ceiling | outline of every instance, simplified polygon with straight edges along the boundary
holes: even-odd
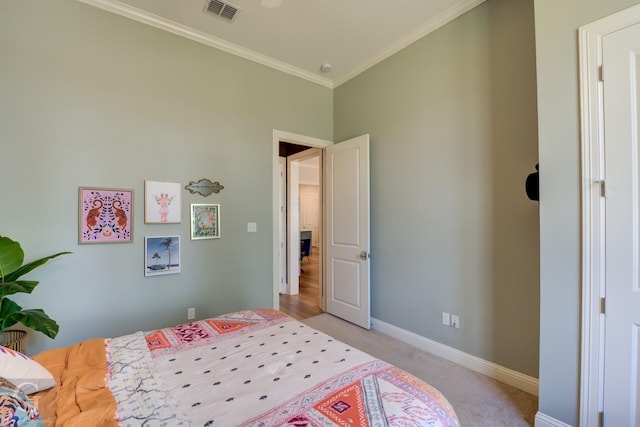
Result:
[[[203,11],[210,0],[78,0],[86,3],[171,32],[328,87],[333,88],[347,81],[384,59],[485,1],[481,0],[281,0],[281,6],[272,8],[262,7],[261,0],[221,0],[236,7],[238,11],[231,22]],[[322,64],[331,64],[331,70],[325,73],[320,70]]]

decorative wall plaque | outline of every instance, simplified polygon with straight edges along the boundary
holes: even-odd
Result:
[[[189,185],[185,186],[185,189],[189,190],[193,194],[198,193],[204,196],[208,196],[212,193],[219,193],[224,187],[217,181],[213,182],[208,179],[204,178],[196,182],[194,181],[190,181]]]

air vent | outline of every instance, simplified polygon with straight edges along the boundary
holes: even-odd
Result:
[[[205,4],[204,11],[219,17],[227,21],[232,22],[235,18],[240,10],[240,8],[227,2],[218,0],[207,0]]]

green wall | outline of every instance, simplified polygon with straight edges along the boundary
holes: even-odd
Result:
[[[60,323],[60,334],[54,342],[37,333],[29,336],[29,353],[35,353],[50,347],[64,345],[92,336],[112,336],[186,321],[187,307],[195,307],[198,319],[248,307],[272,307],[272,131],[278,129],[326,139],[333,137],[332,90],[73,0],[4,0],[0,2],[0,192],[1,201],[0,234],[22,241],[28,260],[66,249],[74,253],[51,262],[28,277],[42,282],[32,295],[16,298],[27,308],[43,308]],[[134,242],[129,244],[78,245],[78,189],[79,185],[134,189]],[[186,183],[205,177],[220,182],[225,189],[207,198],[182,191],[182,224],[144,224],[144,179]],[[182,273],[145,278],[143,266],[144,236],[182,235]],[[189,204],[194,203],[220,203],[222,239],[189,241]],[[258,223],[258,233],[246,233],[247,221]]]
[[[533,1],[490,0],[415,43],[335,90],[334,117],[336,142],[364,133],[371,134],[371,246],[372,316],[386,322],[514,370],[538,377],[539,267],[538,204],[525,197],[524,181],[537,162],[536,80],[535,71],[534,20]],[[440,325],[442,311],[460,315],[461,329],[454,329]]]
[[[535,0],[535,27],[537,52],[539,143],[541,192],[540,215],[541,322],[540,331],[540,412],[571,425],[578,425],[580,374],[581,298],[581,268],[580,143],[578,45],[578,31],[579,27],[639,3],[637,0],[565,0],[561,2],[550,0]]]
[[[20,240],[31,259],[61,250],[74,251],[30,275],[42,283],[31,296],[17,298],[27,307],[42,307],[61,324],[61,333],[54,342],[38,334],[30,334],[29,353],[95,336],[113,336],[185,321],[187,307],[196,307],[198,318],[249,307],[272,305],[272,129],[278,129],[321,138],[341,140],[364,133],[371,133],[372,191],[372,311],[373,317],[534,377],[538,375],[539,255],[538,204],[525,198],[524,180],[538,162],[533,8],[530,1],[490,0],[341,86],[331,90],[73,0],[0,1],[0,141],[1,234]],[[77,245],[78,186],[130,188],[135,192],[133,244]],[[144,179],[186,182],[204,177],[221,182],[226,189],[207,198],[182,192],[182,224],[144,224]],[[144,236],[182,235],[182,273],[146,279],[143,273]],[[189,241],[188,204],[204,202],[221,203],[222,239]],[[460,315],[462,328],[456,330],[440,325],[441,311]],[[246,233],[246,222],[258,222],[258,233]]]

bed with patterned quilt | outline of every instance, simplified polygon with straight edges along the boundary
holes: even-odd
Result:
[[[46,368],[55,380],[55,386],[29,395],[46,426],[223,426],[284,426],[307,427],[352,426],[460,426],[456,414],[447,400],[438,390],[406,372],[356,349],[275,310],[257,309],[236,312],[217,317],[153,331],[141,332],[110,339],[93,339],[67,347],[49,350],[34,356],[33,360]]]

